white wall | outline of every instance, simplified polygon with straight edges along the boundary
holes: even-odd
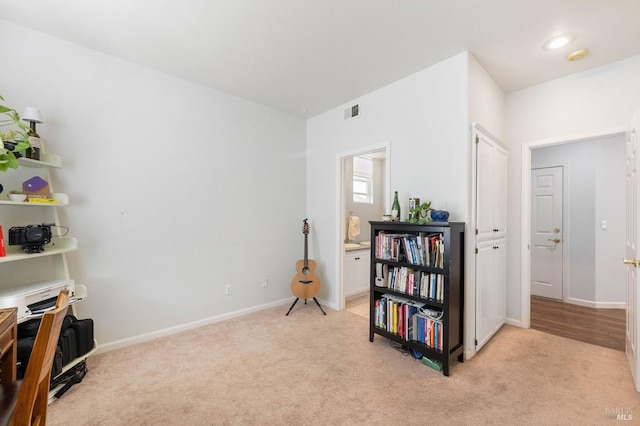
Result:
[[[336,230],[340,229],[337,219],[339,184],[339,155],[390,141],[390,171],[391,191],[398,190],[404,217],[408,212],[408,197],[418,197],[423,201],[432,200],[432,207],[450,210],[450,221],[468,221],[469,154],[467,85],[468,55],[464,53],[444,61],[332,110],[308,120],[307,131],[307,210],[316,231],[310,249],[318,265],[317,271],[323,283],[320,295],[334,307],[340,306],[337,268],[342,238]],[[344,121],[343,110],[354,103],[361,105],[359,119]]]
[[[473,55],[469,54],[469,101],[470,121],[479,123],[485,129],[491,133],[496,138],[508,146],[508,141],[505,137],[504,119],[505,109],[505,94],[493,79],[478,62]]]
[[[617,264],[624,255],[625,207],[625,143],[623,135],[533,149],[531,155],[531,168],[563,166],[563,174],[568,223],[564,223],[564,242],[568,245],[567,280],[566,286],[567,294],[562,294],[565,301],[592,307],[623,307],[626,296],[625,270]],[[601,230],[601,220],[607,220],[607,230]]]
[[[625,171],[626,148],[624,134],[615,137],[605,138],[598,141],[595,183],[595,234],[596,238],[595,298],[597,306],[622,308],[626,307],[626,270],[620,264],[625,255],[626,208]],[[607,229],[603,230],[601,225],[603,220],[607,222]]]
[[[483,129],[508,146],[508,142],[504,138],[504,121],[505,95],[494,80],[470,53],[469,58],[469,114],[470,122],[478,123]],[[475,185],[476,165],[476,145],[472,139],[471,128],[470,126],[468,138],[471,149],[468,161],[468,167],[471,173],[470,177],[469,220],[467,227],[468,231],[466,237],[465,280],[465,325],[465,356],[470,359],[475,353],[476,310],[475,306],[476,300],[475,285],[476,258],[475,247],[475,188],[470,186]]]
[[[506,98],[506,136],[510,143],[508,200],[509,204],[508,224],[509,238],[507,289],[507,314],[514,324],[522,320],[521,274],[522,178],[522,145],[526,144],[528,150],[529,144],[576,140],[619,132],[627,127],[634,112],[640,105],[640,55],[587,71],[508,94]]]
[[[40,107],[46,122],[37,128],[51,152],[61,154],[64,168],[54,171],[57,190],[68,193],[72,203],[61,212],[61,221],[79,241],[80,250],[69,256],[71,272],[76,281],[87,285],[90,297],[78,307],[80,317],[94,317],[99,344],[114,347],[171,330],[213,320],[247,309],[289,301],[291,277],[295,276],[295,261],[302,256],[302,220],[305,216],[305,124],[304,120],[6,22],[0,20],[0,94],[19,112],[26,106]],[[269,288],[261,288],[261,278],[270,278]],[[232,296],[224,296],[224,286],[232,285]]]

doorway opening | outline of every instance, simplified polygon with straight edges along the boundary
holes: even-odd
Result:
[[[523,145],[523,198],[522,311],[523,325],[542,331],[612,348],[624,350],[625,272],[618,264],[623,255],[624,246],[619,240],[624,238],[625,220],[624,133],[613,132],[608,134],[589,136],[570,140],[542,141]],[[563,178],[561,186],[562,201],[556,200],[557,209],[553,208],[553,193],[550,183],[559,177]]]
[[[340,176],[338,194],[339,198],[337,216],[337,257],[340,308],[345,310],[347,299],[349,303],[349,309],[362,316],[368,316],[368,297],[370,270],[370,232],[369,221],[381,219],[389,202],[390,180],[389,167],[390,163],[389,142],[338,155],[338,165]]]

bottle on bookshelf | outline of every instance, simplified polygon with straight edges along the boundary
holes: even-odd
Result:
[[[398,198],[398,191],[395,191],[394,199],[392,204],[391,211],[391,216],[393,221],[400,221],[401,219],[401,210]]]

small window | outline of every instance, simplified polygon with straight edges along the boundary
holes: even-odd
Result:
[[[371,159],[362,157],[353,157],[353,203],[362,203],[373,204],[373,164]]]

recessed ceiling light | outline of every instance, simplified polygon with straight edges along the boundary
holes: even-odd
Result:
[[[570,61],[577,61],[583,58],[587,55],[588,51],[585,49],[581,49],[571,53],[567,56],[567,60]]]
[[[564,34],[552,38],[545,43],[544,48],[548,50],[553,50],[558,49],[567,45],[573,40],[573,36],[569,34]]]

